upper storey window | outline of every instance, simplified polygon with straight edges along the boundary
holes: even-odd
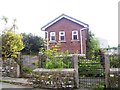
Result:
[[[59,40],[61,41],[65,41],[65,32],[64,31],[60,31],[59,34]]]
[[[78,31],[72,31],[72,40],[78,40]]]
[[[56,36],[55,32],[50,32],[50,41],[55,41],[57,39],[55,38]]]

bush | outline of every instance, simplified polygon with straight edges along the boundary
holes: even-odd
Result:
[[[61,58],[58,59],[50,60],[46,62],[46,68],[50,69],[59,68],[69,68],[70,67],[70,63],[65,63],[63,60],[63,58],[59,59]]]
[[[53,58],[48,60],[47,62],[46,60],[45,68],[49,69],[60,68],[70,68],[71,67],[71,63],[70,58],[62,55],[61,57],[60,57],[55,56],[57,57],[53,56]]]
[[[49,69],[60,68],[70,68],[71,66],[70,56],[69,58],[68,55],[68,51],[64,52],[59,52],[59,47],[60,49],[59,45],[55,45],[54,47],[53,45],[53,48],[46,50],[44,50],[42,51],[44,56],[47,57],[46,63],[45,64],[45,68]]]
[[[110,68],[120,68],[120,56],[118,55],[111,55],[109,56],[110,62]]]

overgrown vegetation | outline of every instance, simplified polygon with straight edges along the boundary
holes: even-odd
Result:
[[[19,34],[17,34],[11,30],[9,30],[5,31],[2,35],[2,54],[3,60],[6,58],[17,58],[17,56],[18,52],[22,50],[23,48],[22,36]]]
[[[91,60],[83,59],[85,60],[82,59],[80,60],[79,61],[79,65],[78,63],[79,68],[79,72],[81,73],[79,73],[81,77],[103,77],[104,76],[104,72],[103,67],[100,62],[99,60]]]
[[[7,26],[8,19],[5,17],[4,17],[1,19],[5,21],[5,25],[6,29],[5,27],[4,29],[1,36],[2,50],[2,59],[4,60],[6,58],[12,58],[16,59],[18,54],[18,52],[19,52],[24,48],[22,40],[22,36],[19,34],[15,33],[15,31],[14,31],[16,27],[15,22],[16,21],[14,18],[14,22],[12,26],[8,27]]]
[[[99,42],[95,36],[91,31],[88,32],[87,41],[86,47],[87,49],[86,54],[86,58],[90,59],[94,59],[94,58],[98,57],[98,55],[100,48]]]
[[[43,39],[39,36],[34,35],[30,33],[29,34],[23,33],[22,32],[23,39],[22,39],[24,44],[24,48],[21,52],[24,54],[30,55],[34,55],[38,54],[40,48],[44,46],[44,44],[43,46],[44,42]]]
[[[112,55],[109,55],[110,64],[110,68],[120,68],[120,56],[118,55],[114,55],[116,54]]]
[[[47,57],[46,63],[45,64],[45,68],[51,69],[58,68],[70,68],[71,66],[70,56],[69,58],[68,55],[68,51],[64,52],[59,52],[60,46],[59,44],[56,45],[52,47],[52,48],[47,50],[43,49],[42,50],[43,53],[45,57]]]

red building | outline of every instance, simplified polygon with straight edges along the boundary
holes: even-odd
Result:
[[[77,52],[80,54],[86,54],[86,47],[87,33],[89,28],[88,24],[86,24],[76,19],[71,17],[64,14],[61,15],[46,25],[42,27],[42,31],[45,31],[45,38],[47,38],[49,43],[49,46],[46,48],[52,48],[50,47],[54,45],[58,42],[62,43],[61,44],[60,52],[61,51],[63,52],[67,50],[72,54],[75,54]]]

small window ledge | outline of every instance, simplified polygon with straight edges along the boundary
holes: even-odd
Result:
[[[49,43],[56,43],[56,41],[49,41]]]
[[[73,42],[79,41],[81,40],[70,40]]]
[[[61,40],[57,42],[65,43],[67,41]]]

